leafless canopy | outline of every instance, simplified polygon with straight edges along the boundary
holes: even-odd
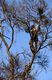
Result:
[[[9,64],[11,65],[7,66],[6,66],[4,62],[4,68],[2,64],[0,68],[1,71],[0,72],[3,71],[2,74],[5,73],[5,70],[7,74],[1,75],[4,76],[6,76],[6,78],[4,77],[0,80],[9,80],[8,78],[10,77],[10,80],[17,80],[19,79],[17,78],[21,78],[19,80],[28,80],[32,80],[32,77],[29,75],[28,76],[26,75],[30,73],[30,72],[32,65],[34,62],[35,57],[40,50],[47,47],[48,46],[52,47],[51,44],[52,46],[52,34],[51,36],[52,32],[52,10],[48,8],[47,3],[43,0],[23,0],[18,3],[17,4],[17,0],[12,0],[12,2],[10,5],[7,0],[0,0],[0,31],[1,29],[0,33],[0,37],[1,41],[0,42],[0,46],[2,46],[2,41],[6,47],[6,49],[9,59]],[[21,30],[23,30],[30,35],[30,22],[32,22],[33,20],[34,24],[39,25],[40,27],[41,34],[39,35],[43,35],[43,39],[41,45],[39,43],[38,48],[35,52],[34,54],[32,51],[32,55],[31,59],[32,58],[30,62],[28,63],[30,64],[25,65],[25,68],[23,72],[19,73],[17,67],[18,69],[18,59],[17,61],[13,55],[12,57],[10,50],[13,44],[14,40],[14,38],[15,28]],[[45,56],[42,62],[36,62],[42,64],[44,61],[44,63],[48,61],[45,59]],[[10,29],[10,33],[8,30],[9,33],[7,34],[10,34],[10,38],[6,33],[5,35],[6,30],[7,30]],[[2,25],[5,21],[6,25],[7,23],[7,27],[6,27]],[[5,39],[9,39],[10,41],[9,46],[7,40]],[[42,58],[40,57],[38,56],[38,58]],[[45,64],[41,66],[47,65]],[[15,74],[15,70],[17,70],[16,72]],[[10,74],[7,73],[11,72],[10,73]],[[31,48],[30,49],[31,51]],[[28,78],[30,79],[27,79]]]

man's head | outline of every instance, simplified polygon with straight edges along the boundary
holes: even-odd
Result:
[[[32,25],[31,30],[32,31],[37,31],[38,29],[34,26],[36,25]]]

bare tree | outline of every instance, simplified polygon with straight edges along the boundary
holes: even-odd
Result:
[[[3,61],[3,63],[0,67],[0,73],[2,77],[1,76],[1,80],[32,80],[32,76],[30,75],[32,64],[38,63],[38,64],[42,65],[42,67],[46,68],[47,66],[48,61],[47,61],[46,57],[47,59],[47,55],[45,58],[44,54],[42,58],[42,56],[39,56],[40,50],[41,52],[41,49],[48,47],[46,46],[51,46],[52,48],[51,44],[52,46],[52,35],[51,37],[52,31],[52,11],[48,8],[47,3],[43,0],[21,0],[23,1],[19,2],[19,4],[15,3],[18,1],[14,0],[13,1],[13,3],[11,4],[7,4],[9,3],[5,0],[0,0],[0,13],[1,11],[0,26],[1,31],[0,34],[0,39],[2,39],[0,43],[0,47],[2,45],[2,41],[6,47],[7,55],[8,53],[9,62],[8,67]],[[20,74],[18,71],[20,65],[19,64],[19,56],[17,59],[16,56],[11,55],[11,54],[10,50],[13,44],[14,40],[14,36],[15,30],[13,29],[17,28],[16,29],[18,28],[19,30],[23,30],[27,33],[29,33],[30,37],[31,38],[29,43],[30,49],[32,53],[31,59],[28,64],[25,65],[23,70]],[[6,28],[1,24],[4,22],[6,22],[7,26],[7,30],[8,28],[8,24],[11,31],[11,33],[12,33],[10,37],[12,38],[9,38],[6,33],[6,36],[5,34]],[[9,39],[11,41],[9,45],[8,44],[6,39]],[[26,53],[24,52],[20,54]],[[24,55],[28,55],[28,56],[30,55],[26,54]],[[37,55],[38,59],[36,57],[37,54],[38,56]],[[19,55],[18,53],[17,57]],[[37,59],[37,63],[36,60],[36,58]]]

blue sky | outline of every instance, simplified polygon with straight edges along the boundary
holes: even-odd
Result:
[[[52,0],[45,0],[48,4],[49,7],[52,8]]]

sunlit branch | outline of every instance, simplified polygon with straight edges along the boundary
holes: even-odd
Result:
[[[10,58],[9,62],[10,60],[10,64],[11,74],[11,79],[9,80],[14,80],[14,59],[12,55],[11,54]]]

